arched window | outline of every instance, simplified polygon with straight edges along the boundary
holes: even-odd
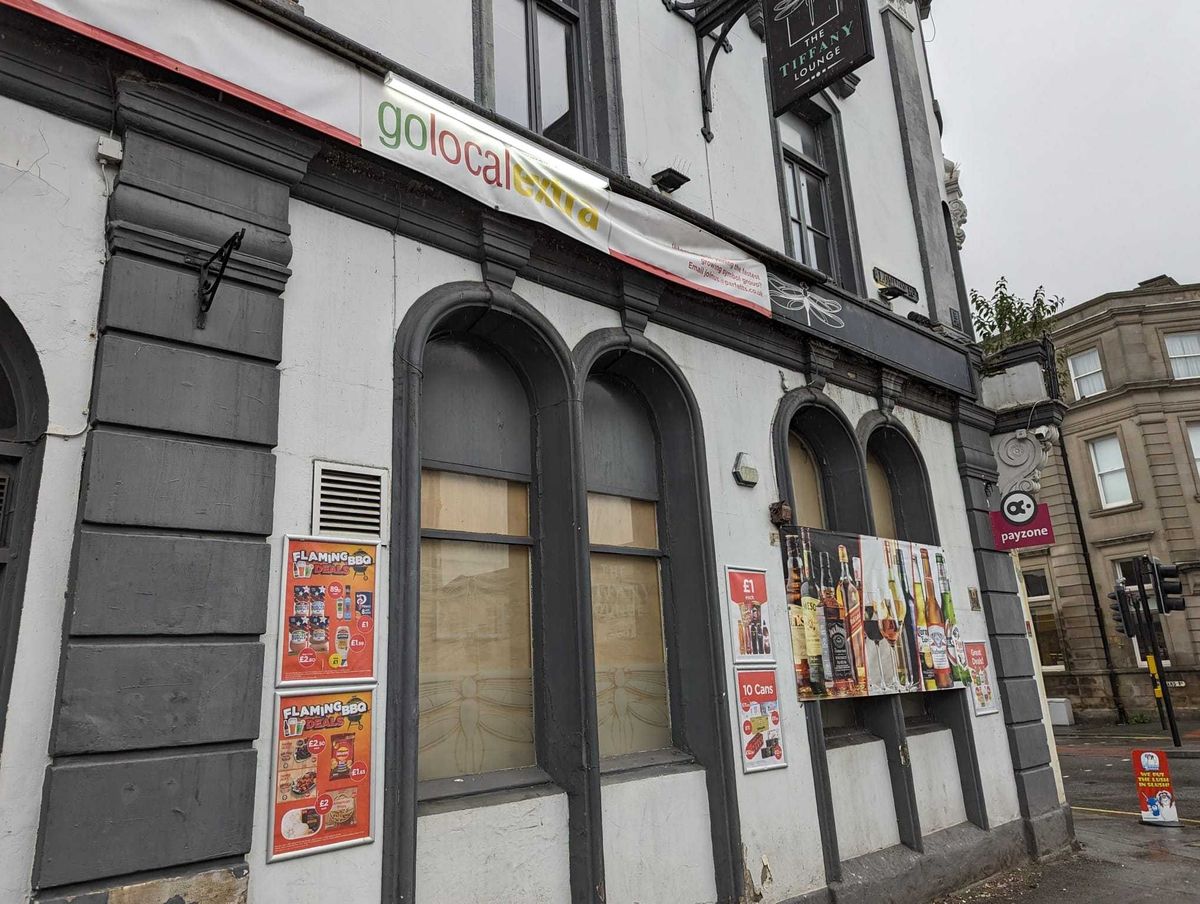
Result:
[[[726,753],[735,746],[726,712],[712,702],[727,699],[716,564],[713,551],[703,436],[698,406],[682,374],[668,356],[642,336],[618,329],[597,331],[584,338],[573,352],[583,403],[583,453],[588,505],[592,629],[596,679],[595,717],[601,772],[608,775],[673,763],[682,769],[701,767],[704,772],[717,898],[733,900],[741,896],[741,839],[733,759]],[[627,852],[639,831],[647,834],[646,843],[667,826],[660,812],[637,826],[606,823],[605,831],[620,832]],[[620,898],[630,865],[619,850],[606,862],[610,891]],[[643,773],[650,782],[660,773]]]
[[[823,529],[827,527],[821,475],[816,458],[807,442],[793,430],[788,432],[788,463],[794,497],[793,520],[797,525]]]
[[[850,533],[871,533],[863,456],[853,429],[837,407],[821,393],[805,388],[787,393],[776,412],[775,426],[776,471],[782,496],[793,508],[793,521],[797,525]]]
[[[897,530],[890,483],[886,467],[875,450],[868,448],[866,455],[867,481],[871,500],[875,535],[888,538],[897,538]]]
[[[878,412],[866,415],[859,426],[859,436],[865,438],[869,482],[876,535],[929,544],[937,544],[939,540],[928,475],[924,462],[913,440],[900,424]]]
[[[418,778],[424,781],[535,765],[531,612],[531,531],[529,503],[533,480],[529,399],[515,371],[495,350],[468,340],[449,338],[430,342],[425,351],[423,403],[433,414],[421,429],[421,493],[420,688]]]
[[[11,685],[27,564],[48,414],[46,388],[36,351],[18,320],[4,302],[0,299],[0,744],[3,738],[8,696]]]
[[[659,528],[658,444],[645,402],[629,385],[615,378],[595,377],[587,381],[584,397],[584,430],[587,477],[593,632],[597,705],[596,716],[600,755],[606,757],[672,747],[663,625],[660,562],[663,552]]]

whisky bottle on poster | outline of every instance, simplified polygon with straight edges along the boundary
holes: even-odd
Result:
[[[947,647],[947,637],[944,617],[936,595],[933,591],[933,582],[928,550],[923,547],[920,552],[923,578],[926,590],[926,614],[936,687],[942,689],[952,687],[953,681]]]
[[[849,644],[848,654],[851,662],[853,677],[852,693],[866,694],[867,679],[865,665],[865,644],[862,603],[857,581],[851,573],[847,547],[839,544],[838,553],[841,572],[837,589],[837,594],[840,613],[846,624]]]
[[[787,608],[797,690],[800,696],[810,698],[813,694],[807,648],[804,631],[804,614],[802,590],[805,579],[805,570],[800,556],[798,538],[793,535],[788,535],[784,538],[787,557]]]
[[[823,657],[823,612],[820,601],[820,591],[812,563],[811,538],[806,528],[802,536],[802,574],[801,595],[803,623],[803,650],[808,659],[808,673],[812,693],[818,697],[829,692],[826,685],[828,656]]]
[[[953,679],[969,687],[972,683],[965,659],[965,646],[961,636],[961,630],[957,623],[949,580],[947,575],[945,559],[942,553],[935,553],[937,577],[947,637],[947,647]]]
[[[937,688],[932,652],[929,634],[923,586],[920,578],[917,558],[914,554],[910,560],[913,567],[912,593],[911,606],[916,621],[922,684],[925,690],[933,690]],[[901,580],[907,591],[908,585],[901,556],[900,561]]]
[[[884,555],[888,571],[888,588],[898,626],[899,638],[897,646],[898,652],[897,677],[901,688],[908,688],[913,683],[911,650],[906,620],[911,611],[911,606],[907,605],[898,588],[895,568],[898,557],[894,552],[893,544],[889,541],[884,540]]]
[[[850,650],[848,633],[844,607],[839,590],[830,580],[829,557],[824,551],[821,555],[822,571],[822,607],[824,611],[834,695],[847,695],[851,693],[855,679],[855,672]]]

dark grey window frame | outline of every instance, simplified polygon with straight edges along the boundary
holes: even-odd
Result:
[[[459,804],[525,795],[552,784],[566,793],[568,804],[568,844],[573,901],[587,900],[604,876],[599,778],[594,725],[589,729],[594,690],[590,621],[582,620],[579,607],[541,606],[542,599],[586,599],[585,573],[577,565],[586,554],[586,537],[576,528],[585,514],[585,500],[576,476],[581,469],[579,409],[568,348],[547,320],[518,296],[498,286],[464,282],[443,285],[421,296],[408,311],[397,333],[394,362],[395,376],[391,573],[388,667],[395,691],[387,695],[386,760],[392,765],[385,778],[383,900],[415,900],[417,809],[455,805],[441,781],[423,788],[417,783],[420,558],[421,400],[425,348],[432,339],[449,335],[469,337],[500,352],[525,386],[531,411],[532,471],[538,484],[530,499],[531,535],[535,543],[531,566],[531,598],[535,637],[534,686],[536,768],[545,773],[547,782],[531,770],[505,770],[471,781]]]
[[[15,406],[15,425],[0,430],[0,464],[10,481],[5,498],[5,511],[0,512],[0,747],[2,751],[17,646],[31,542],[48,422],[48,396],[43,373],[36,350],[16,316],[0,298],[0,378],[10,385]]]
[[[577,124],[577,153],[624,173],[627,169],[624,139],[624,119],[621,96],[619,52],[616,42],[615,0],[578,0],[577,9],[562,0],[527,0],[527,4],[539,4],[558,19],[576,22],[575,71],[576,80],[574,96]],[[495,106],[495,77],[493,39],[493,0],[472,0],[474,31],[475,101],[491,111]],[[536,69],[530,68],[530,110],[535,110],[533,99]],[[532,14],[527,10],[527,42],[530,28],[537,29],[528,20]],[[537,61],[528,57],[531,67]],[[542,134],[535,126],[532,131]]]
[[[836,104],[824,93],[801,103],[793,114],[815,128],[819,144],[820,159],[815,159],[783,140],[777,119],[772,119],[770,127],[775,159],[776,178],[785,247],[789,256],[804,263],[793,244],[786,184],[788,157],[799,161],[805,168],[824,176],[827,221],[831,238],[831,255],[834,273],[827,274],[835,284],[861,298],[866,296],[861,253],[840,112]]]
[[[523,470],[515,470],[422,456],[422,470],[461,474],[521,483],[527,487],[529,533],[525,537],[466,531],[420,528],[420,540],[441,540],[523,547],[530,550],[531,663],[533,672],[534,720],[535,739],[546,730],[544,708],[538,705],[541,674],[536,662],[543,653],[543,637],[538,628],[543,601],[532,578],[540,569],[539,518],[541,507],[533,503],[538,496],[539,482],[532,451],[538,443],[537,418],[526,412],[529,424],[528,448],[523,451],[530,457]],[[490,792],[552,783],[551,777],[540,765],[540,761],[530,766],[418,782],[417,797],[420,802],[453,800]],[[519,377],[520,372],[501,350],[461,333],[434,335],[430,341],[453,340],[462,346],[473,347],[485,356],[497,358],[517,376],[522,405],[528,412],[532,412],[528,386]],[[442,446],[462,445],[455,442],[455,435],[472,428],[456,419],[442,419],[432,425]],[[488,450],[494,452],[501,443],[497,443]],[[539,749],[535,740],[535,757]]]
[[[728,697],[715,552],[713,542],[703,432],[699,406],[683,374],[668,355],[638,331],[605,328],[583,337],[573,352],[581,400],[588,378],[600,374],[623,381],[645,402],[657,440],[658,510],[662,570],[664,639],[667,647],[668,681],[674,751],[635,754],[605,762],[605,775],[638,771],[648,775],[691,761],[705,770],[715,882],[719,900],[740,900],[743,890],[742,847],[735,770],[737,757],[725,703]]]
[[[624,330],[603,330],[584,338],[572,354],[547,319],[511,291],[496,284],[458,282],[432,289],[411,305],[397,332],[394,359],[395,378],[390,612],[387,653],[393,691],[386,696],[384,819],[382,899],[412,901],[416,886],[416,836],[418,812],[438,812],[470,802],[431,785],[423,802],[417,780],[417,734],[419,653],[421,406],[424,354],[430,339],[449,334],[472,336],[501,351],[526,385],[535,424],[534,469],[542,491],[536,494],[536,527],[530,527],[540,549],[532,577],[537,599],[578,600],[578,605],[535,610],[535,633],[540,631],[546,655],[535,658],[535,709],[555,714],[537,731],[537,763],[550,782],[524,770],[509,770],[507,785],[477,779],[470,790],[475,804],[526,798],[558,788],[567,794],[571,896],[573,902],[591,902],[604,882],[601,776],[595,720],[594,650],[590,612],[589,546],[586,525],[582,416],[583,384],[596,361],[616,355],[616,362],[603,368],[634,383],[659,423],[663,445],[661,473],[666,544],[673,557],[669,599],[703,607],[703,617],[678,618],[663,612],[681,626],[676,667],[687,718],[678,720],[681,746],[706,773],[716,886],[722,900],[738,900],[743,886],[740,825],[734,770],[737,763],[727,709],[728,693],[699,406],[677,367],[644,337],[633,340]],[[625,759],[615,771],[691,768],[670,756],[666,762]]]
[[[872,452],[883,466],[890,486],[897,535],[895,539],[940,546],[939,534],[927,466],[914,439],[909,432],[894,416],[873,410],[862,417],[856,429],[863,452]]]
[[[802,235],[812,232],[825,242],[833,272],[828,274],[837,282],[840,276],[834,237],[832,233],[833,214],[829,200],[829,172],[822,164],[808,157],[788,143],[783,143],[783,164],[785,183],[785,210],[788,228],[786,237],[790,256],[813,269],[820,270],[816,258],[808,259],[807,248],[797,248],[794,227],[798,227]],[[804,193],[798,175],[801,171],[807,176],[819,181],[822,210],[828,232],[823,231],[807,221],[803,212]],[[796,198],[797,209],[792,209],[791,198]]]

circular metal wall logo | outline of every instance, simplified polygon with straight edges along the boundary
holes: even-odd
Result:
[[[1005,495],[1002,500],[1000,509],[1004,519],[1015,525],[1023,525],[1033,520],[1037,512],[1036,502],[1030,493],[1022,491],[1014,491]]]

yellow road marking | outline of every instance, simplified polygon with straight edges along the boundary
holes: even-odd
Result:
[[[1071,810],[1093,813],[1136,817],[1140,818],[1141,814],[1138,812],[1120,811],[1108,809],[1072,806]],[[1185,824],[1200,826],[1200,820],[1179,818],[1179,822]]]

